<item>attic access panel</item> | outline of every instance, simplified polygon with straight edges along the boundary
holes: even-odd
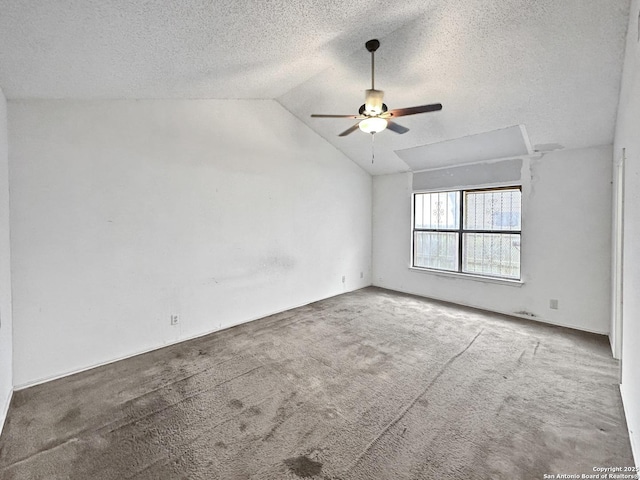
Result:
[[[426,145],[394,151],[413,171],[491,160],[529,155],[533,153],[524,125],[516,125],[510,127]]]

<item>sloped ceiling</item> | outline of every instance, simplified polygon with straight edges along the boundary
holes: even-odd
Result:
[[[9,99],[40,98],[273,98],[328,141],[373,175],[410,170],[394,151],[524,124],[533,146],[555,144],[570,148],[612,143],[617,107],[629,0],[476,0],[336,1],[332,0],[298,1],[199,0],[126,2],[118,0],[0,0],[0,85]],[[382,44],[376,55],[376,87],[385,90],[385,103],[391,108],[441,102],[443,111],[398,119],[411,131],[401,136],[385,130],[375,136],[375,160],[373,164],[371,138],[358,130],[346,138],[336,135],[351,125],[351,120],[309,118],[310,113],[356,113],[370,84],[370,57],[363,42],[377,37]]]

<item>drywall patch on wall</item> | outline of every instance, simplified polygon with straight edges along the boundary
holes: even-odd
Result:
[[[13,234],[16,386],[21,386],[213,331],[370,284],[371,238],[371,177],[274,101],[190,100],[141,101],[9,101]],[[171,316],[179,316],[172,326]]]
[[[549,153],[539,158],[524,159],[521,176],[523,197],[521,263],[524,284],[520,287],[458,276],[454,277],[410,269],[412,174],[406,173],[374,177],[373,228],[373,284],[378,286],[504,313],[534,312],[539,320],[593,332],[607,334],[609,330],[611,219],[611,178],[612,150],[611,145],[584,149],[566,150]],[[550,298],[559,300],[560,309],[550,309]]]
[[[8,159],[7,110],[6,100],[0,88],[0,433],[4,424],[5,417],[11,397],[13,382],[12,315],[11,274],[10,234],[9,166]]]

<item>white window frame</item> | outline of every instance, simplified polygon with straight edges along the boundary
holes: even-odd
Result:
[[[521,213],[522,209],[522,184],[509,184],[493,186],[446,188],[435,190],[416,190],[411,193],[410,263],[409,268],[413,270],[450,276],[459,276],[486,281],[521,285],[523,281],[522,262],[522,216],[520,230],[477,230],[464,228],[464,192],[494,191],[498,190],[517,189],[521,191]],[[518,278],[463,271],[463,253],[464,249],[463,240],[463,233],[519,234],[521,239],[520,248],[520,274]],[[459,234],[458,251],[458,261],[457,270],[440,269],[431,267],[416,266],[414,257],[415,251],[414,244],[416,231],[450,232]],[[457,229],[415,229],[415,208],[416,196],[421,194],[442,193],[444,192],[458,192],[460,200],[459,211],[459,225]]]

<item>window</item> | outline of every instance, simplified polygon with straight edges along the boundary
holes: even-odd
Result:
[[[520,279],[521,199],[521,187],[516,187],[422,193],[414,193],[413,198],[413,245],[412,266],[418,268],[435,269],[491,277],[514,279]]]

